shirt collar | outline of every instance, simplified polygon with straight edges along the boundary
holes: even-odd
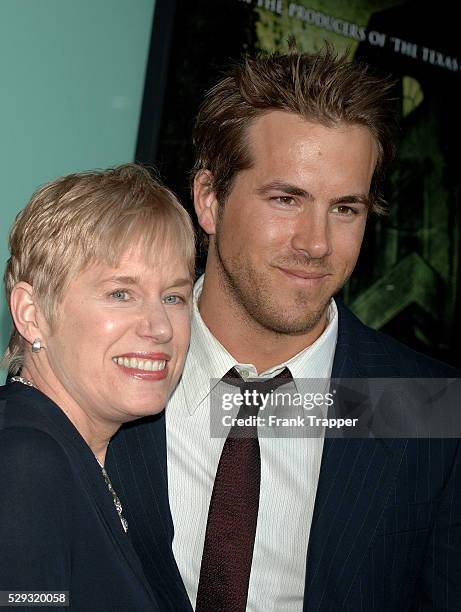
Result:
[[[204,274],[196,282],[194,287],[191,326],[191,342],[180,384],[184,390],[189,413],[193,414],[221,378],[234,366],[240,371],[247,369],[252,373],[257,373],[253,364],[238,364],[232,356],[213,335],[204,322],[198,308],[198,301],[203,288]],[[279,364],[258,375],[263,378],[270,378],[276,375],[286,367],[290,370],[297,387],[297,391],[301,391],[302,383],[296,381],[311,378],[330,378],[336,344],[338,325],[338,311],[335,303],[332,298],[328,310],[328,321],[325,330],[315,342],[285,362]]]
[[[196,282],[194,286],[191,325],[191,337],[190,346],[180,384],[184,388],[189,412],[192,414],[202,402],[210,393],[213,381],[215,386],[222,377],[236,364],[235,360],[214,336],[203,321],[198,308],[198,302],[203,288],[204,274]]]

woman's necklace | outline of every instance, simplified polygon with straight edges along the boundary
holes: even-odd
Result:
[[[125,533],[129,532],[128,531],[128,524],[127,520],[123,516],[123,509],[120,500],[117,495],[115,491],[105,468],[103,464],[96,458],[96,460],[101,469],[103,477],[110,492],[112,496],[115,507],[120,519],[123,528]]]
[[[120,501],[113,487],[104,465],[95,457],[98,464],[101,469],[104,480],[112,496],[115,507],[120,519],[123,529],[126,534],[128,530],[128,524],[127,520],[122,516],[123,509]],[[17,382],[27,386],[35,388],[34,382],[20,376],[14,376],[10,378],[10,382]]]
[[[34,387],[35,389],[35,386],[32,381],[29,380],[20,376],[14,376],[10,378],[10,381],[15,382],[19,382],[27,386]]]

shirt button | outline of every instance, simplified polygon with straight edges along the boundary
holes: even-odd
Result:
[[[250,372],[246,369],[244,369],[240,371],[240,375],[245,379],[249,378],[250,374]]]

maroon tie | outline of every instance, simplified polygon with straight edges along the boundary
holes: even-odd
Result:
[[[224,444],[217,470],[210,503],[198,589],[196,607],[196,612],[245,612],[258,514],[261,471],[260,451],[256,424],[232,427]],[[255,389],[259,392],[269,393],[292,378],[287,367],[279,375],[271,379],[259,379],[256,383],[244,382],[233,367],[223,378],[223,381],[239,386],[242,392]],[[252,405],[242,405],[237,418],[257,415],[259,407]]]

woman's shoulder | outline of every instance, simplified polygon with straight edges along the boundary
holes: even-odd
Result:
[[[69,459],[60,443],[49,433],[43,430],[26,426],[13,426],[5,428],[0,428],[0,455],[2,459],[0,469],[0,478],[4,483],[11,480],[11,484],[20,485],[24,490],[28,490],[32,494],[38,487],[41,491],[41,497],[47,489],[50,493],[56,490],[57,485],[62,485],[66,490],[73,477]]]
[[[23,463],[27,463],[33,459],[35,464],[41,460],[58,465],[68,462],[64,450],[57,440],[49,433],[43,430],[32,427],[18,425],[4,428],[0,428],[0,443],[2,463],[8,458],[11,462],[15,459]]]
[[[29,474],[31,478],[41,475],[41,482],[55,478],[60,474],[68,477],[70,473],[69,459],[59,439],[59,432],[53,427],[53,423],[48,414],[42,410],[43,398],[42,394],[33,389],[23,389],[16,385],[10,384],[0,389],[0,453],[2,457],[2,464],[4,468],[18,466],[22,474]]]
[[[26,422],[29,420],[34,421],[33,416],[41,413],[42,406],[51,401],[36,388],[15,382],[0,386],[0,413],[3,417],[0,421],[0,426],[8,426],[9,424],[20,420]]]
[[[10,383],[0,388],[0,431],[12,428],[18,428],[35,429],[48,433],[53,437],[60,438],[60,428],[62,431],[62,421],[69,421],[62,411],[51,399],[35,388],[18,383]]]
[[[4,587],[24,588],[33,584],[42,585],[41,590],[49,587],[51,574],[58,580],[67,580],[70,554],[74,500],[74,479],[70,463],[64,449],[46,427],[40,428],[40,420],[27,419],[26,414],[13,418],[8,412],[21,411],[20,403],[2,402],[0,398],[0,539],[2,546],[0,557],[0,582]]]
[[[41,537],[45,534],[49,546],[55,546],[55,539],[67,537],[68,523],[71,519],[74,495],[74,477],[69,460],[60,444],[49,434],[36,428],[19,426],[0,429],[0,489],[2,493],[0,500],[0,539],[5,545],[8,541],[13,548],[19,543],[33,554],[43,548]]]

